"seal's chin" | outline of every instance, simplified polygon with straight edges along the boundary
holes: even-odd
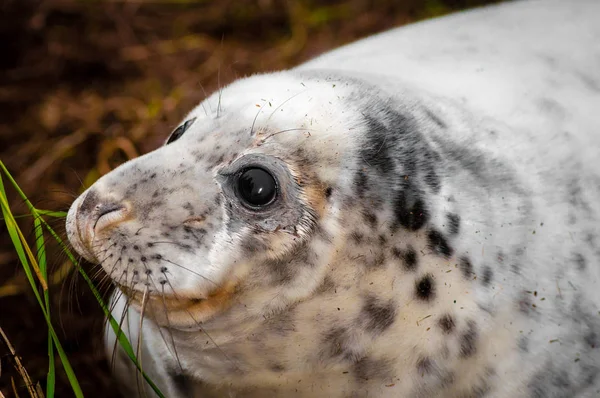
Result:
[[[129,299],[129,303],[139,312],[144,312],[144,317],[147,316],[161,326],[166,327],[182,329],[201,329],[201,323],[214,317],[228,308],[231,302],[235,290],[235,286],[232,282],[214,290],[209,294],[204,297],[190,298],[192,297],[181,297],[176,295],[149,293],[144,298],[144,293],[137,290],[133,290],[123,286],[118,287]]]

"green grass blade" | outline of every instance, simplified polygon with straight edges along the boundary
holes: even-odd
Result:
[[[38,209],[36,207],[36,212],[40,215],[48,216],[58,218],[63,218],[67,216],[67,214],[66,212],[58,211],[44,210]]]
[[[76,398],[83,397],[81,389],[68,359],[53,328],[50,317],[41,298],[29,261],[27,259],[26,251],[23,244],[27,244],[9,208],[2,178],[0,174],[0,205],[8,232],[32,289],[42,311],[47,323],[48,329],[61,360],[64,369]],[[31,262],[37,261],[34,258],[30,257]]]
[[[25,202],[27,205],[30,211],[35,209],[34,207],[14,179],[2,161],[0,161],[0,167],[4,172],[6,176],[9,180],[17,192]],[[6,196],[4,192],[4,188],[2,186],[2,193],[5,198],[6,198]]]
[[[18,185],[1,160],[0,167],[3,171],[15,189],[27,205],[35,220],[39,220],[46,229],[60,246],[63,251],[78,270],[88,285],[109,321],[116,335],[121,346],[152,389],[161,398],[165,398],[161,391],[147,375],[143,371],[138,361],[134,351],[130,343],[125,334],[121,332],[119,324],[114,318],[92,281],[81,267],[69,248],[44,219],[40,217],[40,213],[33,205]],[[28,278],[40,305],[45,316],[57,350],[65,368],[70,366],[66,357],[62,358],[64,353],[51,324],[49,316],[43,307],[41,299],[30,268],[28,268],[31,275]],[[0,174],[0,195],[5,199],[6,205],[2,204],[2,208],[6,223],[12,222],[16,227],[16,223],[7,203],[3,185]],[[63,217],[67,214],[63,212],[47,212],[52,216]],[[25,252],[21,246],[23,254],[22,259],[26,260]],[[29,263],[23,263],[24,267],[29,267]],[[16,243],[14,248],[18,251]],[[6,206],[7,213],[4,212]],[[16,241],[20,246],[20,241]]]
[[[46,255],[46,251],[42,226],[39,217],[34,219],[35,240],[37,251],[37,260],[43,277],[47,280],[48,277]],[[46,398],[53,398],[55,390],[55,371],[54,346],[51,334],[48,332],[48,357],[49,363],[46,387]],[[50,301],[49,290],[44,290],[44,300],[47,312],[50,316]]]

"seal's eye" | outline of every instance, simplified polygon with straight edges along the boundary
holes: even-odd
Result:
[[[254,168],[248,168],[242,171],[238,178],[237,185],[238,183],[238,194],[241,200],[251,207],[261,207],[270,204],[275,198],[277,194],[277,184],[275,178],[268,172],[261,168],[252,167]]]
[[[197,118],[193,118],[188,120],[187,120],[184,124],[176,128],[170,136],[167,141],[166,144],[167,145],[179,139],[194,122]]]

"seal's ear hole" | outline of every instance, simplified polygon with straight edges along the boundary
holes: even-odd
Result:
[[[193,118],[188,120],[183,124],[176,128],[172,133],[168,139],[165,145],[167,145],[179,139],[194,122],[195,122],[196,118]]]
[[[278,188],[276,179],[271,173],[263,168],[257,167],[249,167],[242,170],[237,176],[236,189],[236,194],[244,206],[257,210],[263,208],[273,203],[276,199],[278,195]]]

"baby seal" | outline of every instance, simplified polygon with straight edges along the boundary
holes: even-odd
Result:
[[[69,238],[75,249],[88,260],[102,265],[117,287],[112,311],[135,346],[139,340],[142,367],[167,397],[591,397],[600,395],[600,118],[600,1],[524,1],[479,9],[393,30],[336,50],[292,70],[253,76],[234,82],[193,109],[160,149],[128,162],[98,180],[73,203],[66,221]],[[139,392],[143,383],[122,351],[116,354],[115,375],[129,397]],[[106,335],[107,351],[112,354],[116,336],[109,328]]]

